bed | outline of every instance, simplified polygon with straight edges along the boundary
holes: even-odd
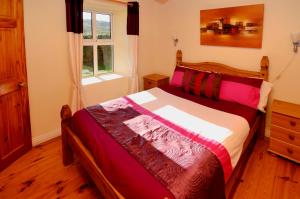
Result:
[[[73,163],[73,153],[77,156],[80,162],[87,171],[105,198],[144,198],[174,198],[187,197],[181,195],[182,187],[187,186],[182,184],[182,178],[174,179],[170,187],[167,181],[173,178],[165,175],[170,171],[164,170],[163,165],[156,166],[163,162],[175,170],[185,168],[188,163],[181,159],[182,153],[175,158],[176,150],[169,150],[171,145],[165,150],[162,145],[152,141],[151,146],[159,146],[154,149],[147,147],[147,134],[149,127],[146,132],[144,127],[148,125],[152,128],[157,129],[157,123],[148,123],[150,117],[155,118],[158,122],[179,132],[184,133],[188,137],[190,132],[195,132],[199,130],[199,134],[212,131],[219,132],[221,136],[214,137],[209,133],[204,135],[217,142],[208,142],[204,139],[200,142],[206,146],[200,149],[203,157],[211,151],[219,158],[217,162],[223,169],[220,174],[217,168],[209,174],[213,173],[215,181],[210,183],[210,192],[218,192],[218,189],[222,189],[220,175],[224,177],[226,183],[223,190],[227,198],[231,198],[243,172],[245,165],[254,145],[256,138],[264,135],[265,114],[234,104],[226,102],[212,102],[206,99],[200,100],[196,97],[188,94],[182,93],[180,89],[170,86],[166,86],[130,95],[101,105],[101,111],[95,106],[76,112],[73,116],[68,105],[62,106],[61,115],[63,162],[65,166]],[[261,61],[261,68],[260,72],[242,70],[212,62],[190,63],[182,61],[182,52],[178,51],[176,55],[176,65],[203,71],[210,71],[244,77],[256,77],[268,80],[269,59],[264,56]],[[154,154],[159,161],[149,167],[156,160],[146,155],[141,155],[144,159],[138,159],[134,153],[136,145],[140,145],[150,154]],[[105,115],[117,106],[125,107],[126,112],[115,114],[117,116]],[[113,121],[119,121],[123,123],[129,121],[125,129]],[[138,139],[131,133],[133,128],[139,134]],[[185,139],[180,137],[180,145],[185,145]],[[134,136],[129,143],[124,141],[130,136]],[[203,171],[207,165],[200,161]],[[226,158],[230,160],[232,168],[226,162]],[[120,120],[119,115],[124,115],[125,119]],[[119,132],[128,132],[125,137]],[[217,147],[223,148],[219,151],[215,151]],[[222,145],[214,144],[221,141]],[[239,123],[238,128],[233,124]],[[139,150],[136,154],[142,154]],[[136,110],[127,109],[132,107]],[[100,120],[103,126],[99,125]],[[226,156],[226,151],[230,151]],[[191,172],[187,169],[182,170],[186,171]]]

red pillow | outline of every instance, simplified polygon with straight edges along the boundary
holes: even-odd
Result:
[[[201,72],[193,70],[189,70],[187,69],[184,74],[183,81],[183,87],[185,92],[188,92],[196,95],[200,95],[205,97],[212,98],[217,100],[219,97],[220,85],[221,79],[221,75],[216,73]]]
[[[190,92],[191,87],[193,87],[194,76],[196,73],[196,71],[188,69],[186,69],[184,73],[182,84],[183,88],[185,92]]]
[[[222,81],[228,81],[240,83],[245,84],[259,88],[260,88],[263,81],[263,79],[255,78],[242,77],[229,75],[224,74],[223,76],[222,74]]]
[[[257,109],[257,106],[259,102],[260,96],[260,88],[263,81],[263,79],[253,78],[240,77],[228,75],[223,75],[221,83],[219,99],[227,101],[235,102],[241,104]]]
[[[206,83],[204,80],[203,84],[206,84],[202,86],[203,88],[203,92],[205,97],[212,98],[216,100],[220,99],[219,98],[220,87],[221,81],[221,74],[213,73],[212,73],[207,76]]]

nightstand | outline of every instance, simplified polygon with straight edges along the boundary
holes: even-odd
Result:
[[[278,100],[274,100],[271,109],[272,113],[271,126],[271,131],[269,147],[269,151],[294,161],[300,164],[300,105],[290,103]]]
[[[144,90],[146,90],[163,85],[165,85],[169,84],[169,77],[164,75],[156,74],[152,74],[144,76]]]

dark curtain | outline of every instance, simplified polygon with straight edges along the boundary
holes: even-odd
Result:
[[[82,33],[83,33],[83,0],[65,0],[66,6],[66,16],[67,28],[67,32]]]
[[[128,2],[127,8],[128,12],[127,19],[127,35],[139,35],[139,3],[137,2]]]

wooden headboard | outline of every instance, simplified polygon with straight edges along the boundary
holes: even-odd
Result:
[[[219,73],[232,75],[246,77],[255,77],[262,78],[267,81],[269,76],[269,60],[267,56],[263,56],[261,60],[260,67],[260,72],[244,70],[233,67],[218,63],[212,62],[205,62],[195,63],[183,62],[182,59],[182,51],[178,50],[176,54],[176,65],[203,71],[210,71],[217,72]]]

